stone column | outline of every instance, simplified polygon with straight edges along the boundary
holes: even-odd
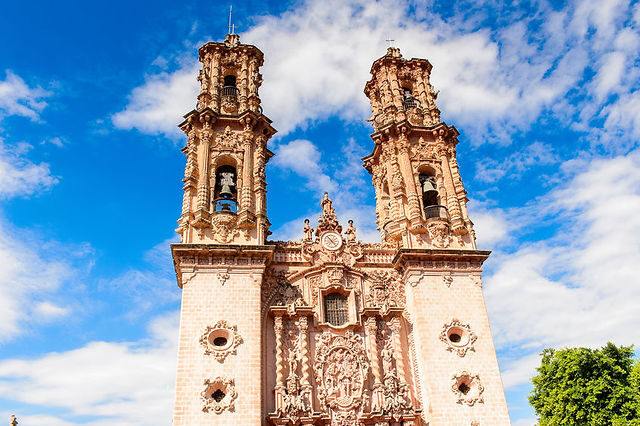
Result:
[[[401,333],[401,320],[399,316],[394,316],[389,323],[389,327],[392,331],[392,335],[394,352],[395,356],[394,355],[398,379],[402,383],[406,383],[406,377],[404,359],[404,355],[402,350]]]
[[[276,315],[274,319],[275,344],[276,348],[276,384],[274,389],[275,395],[275,411],[280,412],[284,406],[285,379],[284,376],[285,362],[283,351],[283,330],[284,332],[283,323],[283,317],[280,315]]]
[[[377,412],[381,411],[383,402],[382,385],[382,376],[380,364],[377,337],[377,321],[375,316],[371,316],[366,319],[365,328],[367,334],[369,357],[371,365],[371,369],[374,382],[372,388],[371,412]]]
[[[210,131],[204,131],[202,135],[203,137],[200,141],[199,148],[199,156],[200,160],[199,168],[198,191],[198,201],[197,206],[198,210],[202,210],[209,211],[210,204],[209,187],[209,148],[211,135]],[[205,120],[205,124],[208,128],[209,123]]]
[[[459,234],[464,228],[465,230],[460,207],[456,193],[451,172],[446,148],[444,139],[440,137],[438,141],[442,144],[438,149],[441,160],[441,164],[445,187],[447,191],[446,204],[449,211],[451,223],[452,223],[452,231]]]
[[[251,211],[251,195],[253,191],[253,181],[252,177],[253,171],[253,148],[251,132],[248,132],[244,137],[243,143],[244,153],[243,176],[243,183],[240,204],[238,211]]]
[[[302,392],[306,399],[306,405],[309,409],[309,413],[313,411],[312,400],[312,387],[310,381],[310,362],[308,348],[308,319],[306,316],[302,316],[299,320],[300,340],[301,375],[301,380],[300,380]]]
[[[409,219],[413,221],[419,219],[421,215],[420,210],[420,204],[417,189],[415,183],[415,179],[410,160],[408,151],[409,149],[409,143],[407,139],[407,135],[404,133],[400,133],[399,137],[398,152],[399,165],[405,182],[408,201],[409,213]]]

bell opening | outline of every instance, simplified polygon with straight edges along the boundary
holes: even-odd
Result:
[[[214,210],[217,211],[236,212],[237,206],[237,175],[236,170],[233,166],[227,165],[222,165],[216,169],[216,177],[214,197]]]

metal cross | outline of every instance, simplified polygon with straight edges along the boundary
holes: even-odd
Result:
[[[389,43],[389,47],[393,47],[393,42],[396,40],[392,39],[388,39],[384,41],[390,42]]]

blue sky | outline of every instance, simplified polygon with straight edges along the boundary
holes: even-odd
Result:
[[[320,2],[244,2],[232,6],[242,42],[255,44],[265,52],[263,108],[279,132],[269,145],[276,155],[268,166],[268,213],[275,239],[300,238],[304,217],[315,217],[323,190],[331,191],[341,222],[354,218],[361,239],[376,241],[371,181],[358,160],[371,150],[368,101],[362,92],[372,60],[383,55],[390,37],[406,57],[429,58],[443,120],[461,130],[458,158],[480,247],[494,251],[485,268],[484,290],[512,419],[519,426],[534,424],[534,415],[526,400],[539,353],[544,347],[600,346],[608,341],[628,345],[640,342],[640,321],[634,301],[639,300],[640,212],[640,5],[633,1],[458,1],[454,2],[331,0]],[[31,2],[4,2],[0,16],[0,374],[0,418],[17,413],[22,425],[170,424],[180,292],[175,282],[169,251],[181,205],[181,180],[185,161],[179,149],[186,141],[175,126],[196,103],[197,47],[209,40],[221,40],[226,32],[228,3],[212,2]]]

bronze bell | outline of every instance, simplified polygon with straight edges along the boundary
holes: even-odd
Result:
[[[232,198],[233,193],[232,192],[230,185],[226,184],[224,184],[221,189],[220,193],[220,197],[223,198]]]
[[[435,181],[431,178],[428,178],[423,181],[422,189],[424,198],[425,197],[433,197],[438,195],[438,191],[437,190]]]
[[[233,179],[234,176],[233,173],[225,172],[221,172],[220,175],[220,181],[221,189],[219,194],[221,198],[226,198],[228,199],[233,198],[232,186],[235,186]]]

